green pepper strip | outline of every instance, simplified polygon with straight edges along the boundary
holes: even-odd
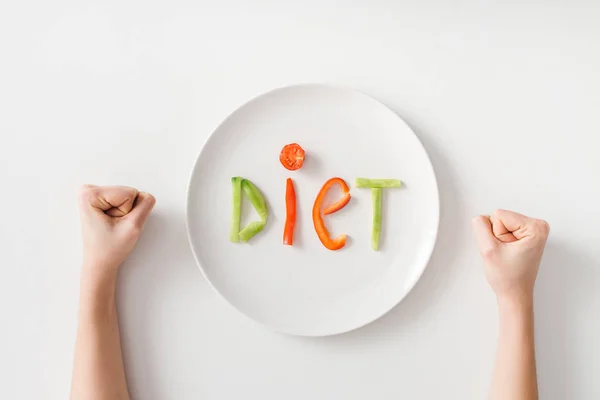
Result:
[[[246,179],[242,179],[241,186],[244,192],[256,210],[262,221],[252,222],[239,232],[239,238],[244,242],[246,242],[262,230],[267,222],[268,216],[268,209],[264,197],[258,188],[250,181]]]
[[[372,249],[376,251],[379,249],[379,244],[381,231],[382,209],[382,196],[383,188],[372,188],[372,201],[373,207],[372,234],[371,241]]]
[[[402,183],[400,180],[394,179],[376,179],[360,178],[356,178],[355,185],[359,188],[397,188],[401,187]]]
[[[234,242],[239,242],[239,235],[241,216],[241,184],[243,179],[240,177],[231,177],[232,185],[232,213],[230,229],[230,241],[236,243]]]

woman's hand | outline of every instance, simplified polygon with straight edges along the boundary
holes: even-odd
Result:
[[[547,238],[549,233],[549,225],[545,221],[528,217],[514,212],[503,210],[498,210],[490,216],[478,216],[473,221],[473,226],[477,239],[479,249],[484,262],[486,276],[489,283],[500,301],[524,297],[528,299],[532,298],[534,285]]]
[[[134,188],[115,186],[106,187],[86,185],[81,188],[79,198],[82,227],[84,274],[94,279],[101,279],[106,276],[115,278],[119,267],[133,249],[143,229],[145,223],[155,203],[155,199],[150,193],[140,192]]]

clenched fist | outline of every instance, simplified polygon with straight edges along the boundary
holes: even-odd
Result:
[[[155,203],[154,197],[148,193],[140,192],[133,188],[116,186],[104,187],[89,185],[84,185],[81,190],[79,196],[82,228],[84,267],[85,272],[95,277],[110,276],[115,276],[118,268],[133,249],[141,233],[145,223]]]
[[[541,259],[549,232],[549,225],[545,221],[528,217],[514,212],[503,210],[498,210],[490,216],[480,216],[473,219],[473,226],[477,239],[479,249],[484,261],[487,280],[496,294],[499,300],[508,300],[519,298],[531,299],[533,295],[533,290]]]

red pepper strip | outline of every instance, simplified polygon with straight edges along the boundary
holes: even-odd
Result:
[[[293,246],[293,238],[296,219],[296,197],[295,190],[293,182],[291,178],[287,178],[286,185],[286,218],[284,232],[283,237],[283,241],[284,245]]]
[[[334,213],[338,211],[347,205],[350,200],[350,193],[346,193],[343,198],[335,203],[324,209],[324,215],[328,215]]]
[[[344,247],[346,242],[346,235],[344,234],[332,239],[325,225],[321,212],[321,206],[326,194],[333,184],[339,184],[345,195],[343,199],[331,206],[326,210],[332,210],[330,213],[337,211],[348,203],[350,197],[349,194],[349,187],[343,179],[336,177],[329,180],[323,185],[315,200],[312,213],[314,226],[320,240],[325,247],[330,250],[338,250]],[[348,200],[345,199],[347,195]]]

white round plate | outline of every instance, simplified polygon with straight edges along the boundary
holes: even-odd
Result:
[[[275,330],[295,335],[322,336],[343,333],[365,325],[382,316],[406,296],[424,271],[435,244],[439,219],[439,197],[434,171],[422,144],[398,115],[371,97],[351,89],[320,85],[301,85],[278,89],[259,96],[235,111],[217,128],[202,148],[191,174],[187,202],[187,225],[191,247],[202,272],[218,293],[243,314]],[[230,243],[229,236],[232,197],[231,179],[240,176],[250,180],[261,190],[269,206],[269,220],[264,230],[247,243]],[[311,213],[314,200],[323,183],[331,177],[342,177],[351,187],[351,201],[345,208],[325,219],[332,236],[348,233],[347,245],[339,251],[328,251],[320,242],[314,230]],[[370,245],[372,209],[370,189],[357,189],[353,183],[356,177],[401,179],[405,185],[399,189],[384,189],[381,249],[373,252]],[[287,176],[294,179],[298,201],[298,210],[294,247],[281,244],[285,217],[285,189]],[[298,142],[307,151],[304,167],[297,171],[286,171],[278,160],[283,145]],[[244,200],[242,226],[258,217],[249,202]],[[333,199],[340,195],[333,191]]]

